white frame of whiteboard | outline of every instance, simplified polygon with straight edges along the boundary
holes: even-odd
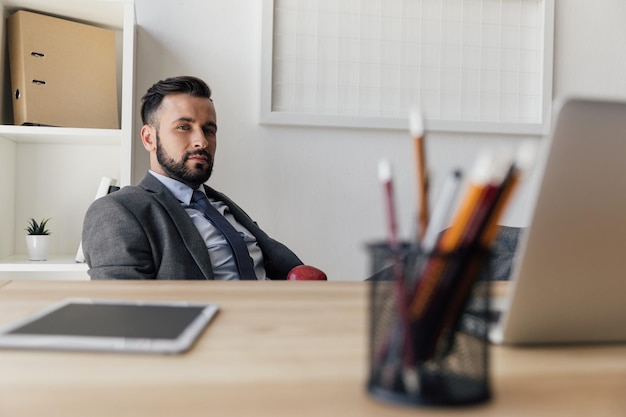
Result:
[[[341,127],[387,129],[405,130],[408,128],[408,110],[415,105],[406,106],[407,118],[396,114],[389,116],[383,115],[353,114],[349,112],[325,112],[314,109],[305,111],[290,109],[277,109],[275,105],[276,95],[274,88],[274,81],[276,69],[274,64],[276,43],[274,31],[275,0],[263,0],[262,33],[261,113],[260,118],[261,124],[274,125]],[[471,132],[497,134],[542,135],[549,132],[551,122],[554,25],[554,0],[489,0],[494,3],[505,1],[516,1],[522,3],[542,3],[541,29],[539,50],[537,52],[539,56],[536,87],[537,101],[541,108],[537,111],[536,120],[514,121],[481,119],[467,120],[452,117],[444,118],[430,116],[426,106],[422,106],[425,116],[427,129],[431,131]],[[462,1],[477,1],[481,3],[487,0],[459,0]],[[419,0],[427,2],[434,0]],[[420,96],[419,100],[425,99]]]

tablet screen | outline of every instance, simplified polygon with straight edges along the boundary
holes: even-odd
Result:
[[[76,348],[114,350],[130,350],[175,352],[187,349],[218,310],[217,304],[208,303],[162,302],[142,302],[91,300],[67,300],[12,325],[0,332],[0,347],[21,347]]]

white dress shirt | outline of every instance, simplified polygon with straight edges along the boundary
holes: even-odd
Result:
[[[180,202],[192,220],[206,244],[216,280],[240,280],[239,274],[234,256],[231,247],[224,236],[199,210],[189,207],[194,189],[178,181],[150,170],[149,172],[163,184]],[[261,250],[258,245],[255,237],[243,226],[237,222],[225,203],[208,197],[210,202],[233,226],[243,237],[254,264],[255,274],[259,280],[267,279]],[[204,193],[204,186],[198,189]]]

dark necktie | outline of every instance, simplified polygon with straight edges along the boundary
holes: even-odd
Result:
[[[198,190],[194,190],[190,206],[201,211],[208,220],[224,235],[230,246],[233,252],[241,280],[256,280],[253,263],[248,251],[247,246],[242,236],[215,207],[211,205],[206,195]]]

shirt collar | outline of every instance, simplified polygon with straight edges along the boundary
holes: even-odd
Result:
[[[186,205],[190,205],[194,189],[179,181],[174,179],[157,173],[149,169],[149,173],[162,183],[180,202]],[[200,186],[198,189],[204,193],[204,187]]]

